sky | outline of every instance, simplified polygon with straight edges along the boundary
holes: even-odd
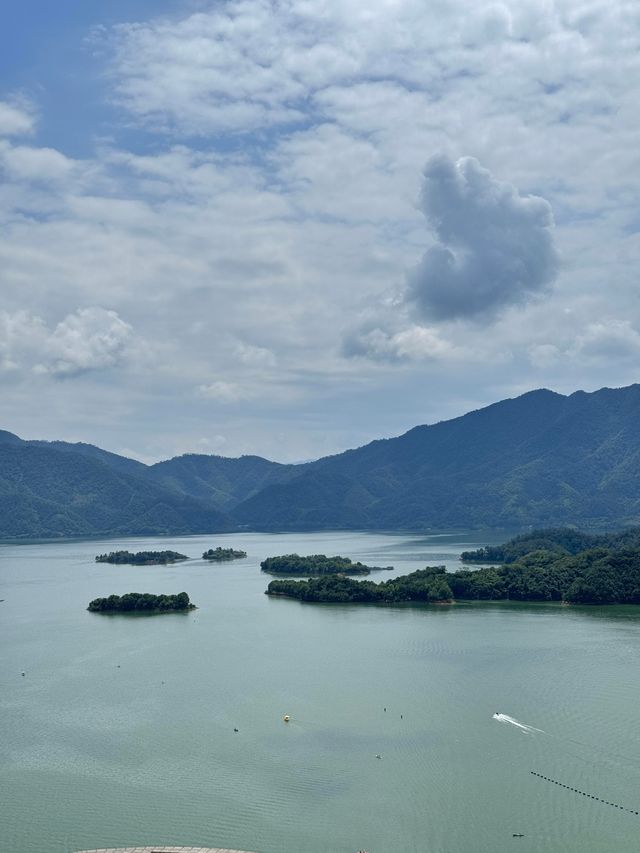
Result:
[[[541,386],[565,393],[637,382],[640,362],[640,110],[640,4],[623,0],[227,0],[26,0],[4,5],[0,18],[0,427],[26,438],[84,441],[149,462],[183,453],[258,454],[282,462],[312,459],[444,419]]]

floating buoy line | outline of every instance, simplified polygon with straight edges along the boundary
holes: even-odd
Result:
[[[583,791],[546,776],[531,769],[530,773],[536,777],[593,800],[637,816],[640,814],[640,811],[628,808]]]

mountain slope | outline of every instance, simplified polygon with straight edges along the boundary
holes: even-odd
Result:
[[[263,529],[362,528],[447,528],[467,526],[492,527],[558,523],[615,524],[640,521],[640,385],[619,389],[605,389],[589,394],[580,391],[567,397],[543,389],[435,425],[417,427],[397,438],[385,440],[310,464],[292,482],[270,486],[234,509],[234,517],[243,525]]]
[[[32,440],[27,444],[43,447],[48,447],[57,450],[84,455],[99,460],[118,471],[141,475],[149,468],[143,463],[102,449],[96,446],[81,442],[73,443],[61,441],[55,441],[49,442]]]
[[[151,466],[148,470],[149,475],[155,482],[184,494],[188,494],[206,501],[223,510],[228,511],[242,501],[255,495],[271,484],[290,481],[300,466],[285,465],[269,461],[257,456],[244,456],[237,458],[228,458],[212,455],[186,454]]]
[[[192,497],[179,494],[149,481],[148,477],[117,470],[94,456],[30,442],[11,443],[0,443],[0,537],[46,537],[86,535],[195,533],[229,529],[232,525],[227,517]]]
[[[0,430],[0,537],[45,537],[78,535],[192,533],[237,529],[290,530],[317,529],[435,529],[575,525],[601,527],[640,523],[640,385],[565,396],[543,389],[508,399],[449,421],[415,428],[396,438],[375,441],[363,447],[302,465],[282,465],[251,455],[236,459],[190,454],[149,466],[86,444],[28,441]]]

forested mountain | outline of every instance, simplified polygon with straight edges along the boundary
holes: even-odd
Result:
[[[227,517],[192,497],[173,492],[137,475],[118,470],[102,461],[86,454],[28,442],[1,442],[0,447],[0,536],[29,538],[84,535],[194,533],[226,530],[233,526]]]
[[[122,471],[139,475],[146,471],[147,466],[140,462],[120,455],[109,452],[90,444],[78,442],[79,443],[72,443],[61,441],[30,441],[29,444],[43,447],[47,447],[62,451],[84,455],[101,461],[118,471]]]
[[[237,527],[270,530],[349,528],[436,529],[568,525],[588,527],[617,527],[640,522],[640,385],[565,396],[546,390],[534,391],[445,422],[415,428],[396,438],[376,441],[357,449],[302,465],[281,465],[252,455],[236,459],[190,454],[148,466],[89,445],[22,440],[11,433],[0,431],[0,537],[29,536],[213,532]]]
[[[214,455],[186,454],[148,467],[149,475],[159,484],[210,502],[218,508],[228,511],[244,500],[252,497],[271,484],[286,482],[296,476],[301,466],[279,464],[257,456],[244,456],[234,459]]]
[[[234,518],[250,527],[270,529],[295,529],[333,527],[423,529],[427,528],[498,527],[559,524],[614,525],[640,521],[640,385],[619,389],[605,389],[589,394],[580,391],[567,397],[545,390],[534,391],[445,422],[415,428],[397,438],[373,442],[364,447],[312,463],[290,483],[270,486],[234,509]]]

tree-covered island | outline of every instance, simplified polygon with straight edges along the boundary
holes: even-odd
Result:
[[[356,581],[346,577],[321,577],[298,581],[286,579],[271,581],[266,592],[270,596],[286,596],[312,602],[347,602],[394,603],[418,601],[427,602],[442,602],[458,600],[481,600],[550,601],[580,604],[640,604],[640,527],[617,534],[608,534],[598,537],[566,529],[540,531],[520,537],[490,551],[505,554],[502,565],[447,573],[443,566],[431,567],[377,584],[370,581]],[[490,560],[488,547],[472,553],[478,561]]]
[[[327,575],[301,580],[282,579],[270,581],[266,593],[271,596],[285,596],[311,602],[339,603],[343,602],[366,603],[388,603],[408,601],[435,602],[444,602],[452,600],[452,593],[446,581],[444,567],[429,567],[411,574],[380,583],[354,580],[342,574]]]
[[[107,553],[95,556],[95,561],[99,563],[142,565],[163,565],[177,562],[187,560],[187,556],[171,550],[161,551],[142,551],[134,553],[124,550]]]
[[[87,609],[92,612],[110,613],[123,612],[154,612],[189,611],[195,609],[195,605],[190,602],[189,596],[186,592],[170,595],[155,595],[148,593],[140,593],[132,592],[122,596],[112,595],[105,598],[97,598],[90,602]]]
[[[235,550],[232,548],[223,548],[219,546],[214,549],[209,549],[202,554],[203,559],[214,562],[219,562],[245,558],[247,557],[247,552],[240,550]]]
[[[329,557],[322,555],[299,556],[298,553],[267,558],[259,564],[263,572],[274,574],[309,575],[366,575],[373,571],[390,570],[394,567],[379,567],[367,566],[359,562],[353,562],[348,558],[337,556]]]

